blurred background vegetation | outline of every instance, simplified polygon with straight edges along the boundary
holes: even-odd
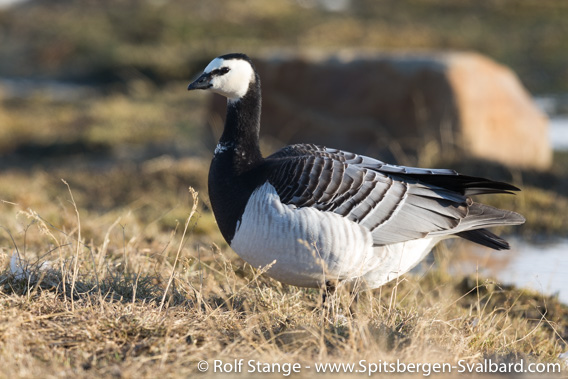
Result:
[[[333,51],[347,47],[383,50],[414,50],[418,49],[479,51],[514,69],[532,94],[568,94],[568,3],[564,0],[206,0],[175,1],[161,0],[28,0],[0,9],[0,200],[4,200],[0,224],[10,226],[14,210],[38,207],[59,220],[67,193],[59,178],[68,179],[84,212],[103,215],[133,210],[138,221],[144,223],[156,221],[164,228],[171,228],[188,210],[187,185],[196,187],[207,205],[205,180],[211,152],[203,139],[207,99],[201,94],[186,93],[186,84],[214,57],[227,52],[241,51],[253,55],[280,48],[303,50],[318,49]],[[497,205],[512,207],[530,216],[525,231],[560,235],[568,222],[567,154],[556,153],[554,167],[547,173],[519,172],[501,168],[490,171],[486,165],[454,167],[471,174],[499,176],[524,187],[524,195],[496,200]],[[206,205],[201,215],[212,222],[199,222],[204,234],[222,244]]]
[[[568,2],[561,0],[276,0],[203,0],[181,1],[155,0],[45,0],[27,2],[0,12],[0,72],[3,76],[53,78],[85,82],[98,85],[126,82],[143,77],[157,84],[180,79],[187,80],[210,58],[229,51],[243,51],[253,56],[258,51],[272,48],[289,47],[301,49],[359,47],[378,49],[442,49],[475,50],[513,68],[532,92],[568,92],[568,50],[565,45],[568,34]]]

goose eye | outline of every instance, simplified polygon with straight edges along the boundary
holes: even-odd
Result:
[[[219,69],[220,74],[225,74],[229,72],[230,70],[231,69],[227,67],[223,67]]]

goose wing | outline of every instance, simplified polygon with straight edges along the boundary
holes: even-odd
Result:
[[[525,218],[513,212],[505,211],[473,202],[468,196],[475,194],[494,193],[510,193],[519,189],[508,184],[475,177],[463,176],[452,170],[442,169],[425,169],[391,165],[372,158],[339,150],[306,144],[286,146],[264,160],[269,170],[268,180],[274,187],[283,203],[297,207],[312,207],[322,211],[334,212],[369,229],[375,245],[385,245],[435,235],[457,234],[472,241],[496,248],[508,248],[506,242],[487,231],[476,233],[470,231],[493,225],[523,223]]]

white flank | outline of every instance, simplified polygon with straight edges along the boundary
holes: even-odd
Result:
[[[374,248],[375,256],[377,264],[369,269],[363,277],[363,283],[365,287],[370,289],[379,287],[391,281],[408,272],[427,256],[436,243],[444,238],[424,238],[407,241]]]
[[[235,252],[254,267],[265,267],[276,261],[267,272],[268,275],[284,283],[307,287],[318,287],[327,281],[336,279],[352,282],[359,278],[365,279],[367,288],[375,288],[405,273],[417,264],[429,251],[435,242],[431,239],[419,240],[382,247],[373,247],[371,234],[367,229],[335,213],[318,211],[312,208],[297,208],[282,204],[273,186],[267,183],[254,191],[250,198],[231,244]]]
[[[212,86],[210,90],[228,98],[229,101],[235,101],[241,98],[247,93],[250,83],[254,82],[255,76],[253,68],[246,60],[238,59],[233,59],[225,60],[221,58],[215,58],[204,70],[205,73],[209,73],[214,70],[219,69],[224,67],[229,68],[230,71],[222,75],[214,76],[211,81]]]

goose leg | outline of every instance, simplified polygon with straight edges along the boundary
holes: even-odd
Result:
[[[329,304],[326,304],[326,300],[328,300],[328,297],[333,296],[336,292],[338,281],[336,280],[329,280],[325,282],[325,284],[324,289],[322,295],[322,306],[329,306]]]

